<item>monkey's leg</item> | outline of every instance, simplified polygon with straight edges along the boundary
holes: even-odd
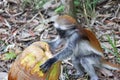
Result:
[[[76,69],[77,72],[72,76],[75,76],[77,78],[83,76],[84,72],[84,69],[81,65],[79,61],[80,61],[79,58],[78,58],[74,56],[72,56],[71,60],[72,58],[72,64],[73,64],[75,69]]]
[[[96,74],[94,69],[93,64],[92,65],[90,60],[89,62],[90,58],[89,60],[87,56],[87,58],[83,57],[84,58],[81,58],[80,62],[82,66],[83,66],[85,70],[89,75],[91,79],[89,80],[99,80],[97,75]],[[94,61],[93,60],[93,62],[94,62]]]

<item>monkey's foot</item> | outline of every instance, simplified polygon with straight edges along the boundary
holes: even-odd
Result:
[[[90,80],[98,80],[100,79],[96,76],[93,76],[93,78],[92,76]]]
[[[72,76],[77,79],[78,78],[83,77],[84,76],[84,72],[78,72],[74,74],[69,75]]]
[[[56,62],[56,59],[55,58],[51,58],[49,59],[45,62],[45,63],[40,66],[40,70],[45,73],[46,73],[54,62]]]

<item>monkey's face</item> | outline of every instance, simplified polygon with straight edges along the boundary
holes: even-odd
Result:
[[[61,38],[65,37],[66,33],[66,30],[63,30],[59,28],[56,28],[57,31]]]
[[[65,22],[56,22],[55,21],[54,26],[56,29],[64,30],[68,30],[74,27],[76,25],[74,24],[68,24]]]
[[[56,29],[58,33],[61,38],[69,37],[75,30],[76,32],[76,29],[73,25],[73,27],[68,29],[56,28]]]
[[[70,16],[66,15],[62,15],[64,16],[59,16],[59,17],[55,19],[54,23],[54,27],[55,27],[61,38],[62,36],[63,38],[66,37],[70,36],[74,31],[76,28],[77,23],[75,19]]]
[[[61,38],[64,38],[67,34],[67,32],[74,26],[63,23],[59,22],[56,21],[54,24],[54,26],[56,29]]]

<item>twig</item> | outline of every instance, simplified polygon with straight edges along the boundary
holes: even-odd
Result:
[[[13,15],[12,15],[5,9],[6,14],[9,14],[6,16],[11,17],[15,17],[20,15],[24,13],[24,11],[22,12],[17,13]]]
[[[5,11],[8,15],[10,18],[11,15],[7,10],[6,8]]]
[[[47,24],[49,21],[50,20],[45,19],[41,12],[39,12],[39,14],[42,19],[42,23],[46,24],[46,27],[50,26]]]
[[[6,19],[4,19],[5,23],[3,24],[6,25],[10,30],[11,28],[12,27]]]
[[[29,23],[33,21],[38,15],[38,12],[37,15],[36,13],[34,17],[33,15],[33,18],[30,20],[26,22]]]
[[[120,4],[118,4],[118,7],[116,13],[115,11],[115,16],[116,18],[120,10]]]
[[[24,13],[24,11],[22,12],[17,13],[13,15],[10,16],[14,17],[18,16]]]
[[[41,16],[42,21],[45,20],[45,19],[41,12],[39,12],[40,18]]]

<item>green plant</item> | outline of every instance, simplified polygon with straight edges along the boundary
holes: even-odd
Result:
[[[82,0],[81,3],[82,8],[83,6],[84,15],[88,17],[93,17],[95,14],[95,10],[96,4],[97,4],[99,0],[83,0],[85,1]]]
[[[119,53],[117,47],[116,48],[117,43],[115,38],[112,40],[108,34],[107,36],[108,40],[111,45],[113,49],[114,54],[117,58],[118,61],[120,61],[120,58]]]
[[[83,16],[84,17],[85,17],[87,25],[90,25],[90,20],[94,19],[96,16],[95,7],[96,9],[96,4],[97,4],[99,0],[80,0],[80,12]]]
[[[31,5],[32,7],[32,1],[30,0],[22,0],[22,6],[23,8],[28,7]]]
[[[65,78],[65,80],[69,80],[68,72],[67,67],[64,67],[63,70]]]
[[[4,59],[7,60],[13,59],[16,58],[16,54],[13,52],[9,52],[5,54],[4,55]]]
[[[62,5],[58,7],[55,9],[56,14],[57,13],[60,13],[64,11],[64,6]]]
[[[0,39],[0,45],[7,45],[4,41]]]
[[[113,49],[113,51],[112,51],[108,49],[106,49],[110,52],[115,56],[116,56],[118,62],[120,62],[120,58],[118,50],[116,46],[117,45],[116,40],[114,37],[113,39],[109,37],[111,36],[107,35],[107,37],[109,43]]]
[[[34,3],[35,9],[39,9],[43,7],[43,5],[49,0],[40,0],[42,1],[38,0],[33,0],[36,2]]]
[[[79,6],[80,4],[80,0],[74,0],[74,4],[75,6]]]
[[[34,9],[35,10],[42,8],[43,6],[48,0],[22,0],[22,4],[23,8],[30,7]]]
[[[7,45],[8,44],[4,43],[6,42],[0,39],[0,53],[4,53],[4,51]]]

